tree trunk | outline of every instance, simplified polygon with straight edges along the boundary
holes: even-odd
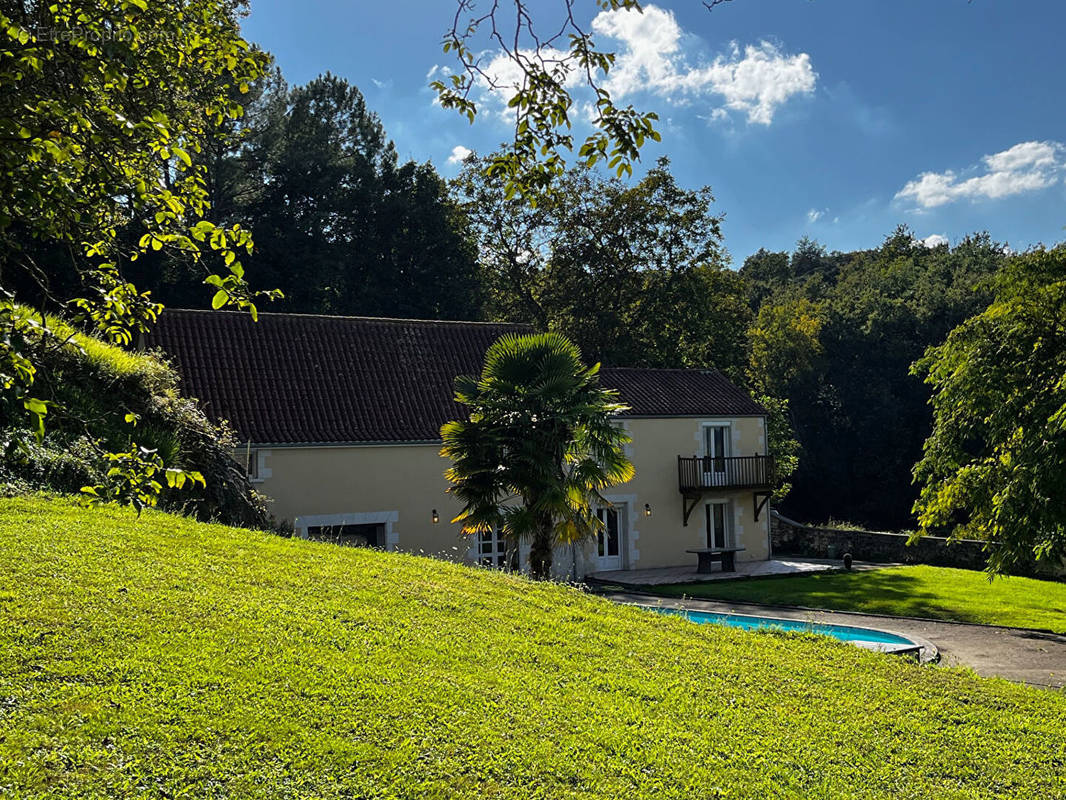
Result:
[[[550,576],[553,558],[552,547],[551,524],[550,522],[542,524],[532,540],[529,558],[531,577],[536,580],[547,580]]]

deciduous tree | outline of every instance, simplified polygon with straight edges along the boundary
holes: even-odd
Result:
[[[71,252],[77,275],[76,287],[67,283],[55,301],[113,341],[125,344],[154,320],[160,306],[125,277],[124,270],[135,258],[165,249],[179,251],[203,271],[217,306],[232,304],[255,311],[255,294],[245,281],[241,257],[252,246],[248,232],[239,226],[221,227],[205,218],[210,214],[203,155],[205,142],[224,135],[243,109],[237,99],[263,71],[267,58],[240,37],[239,19],[243,4],[221,0],[178,0],[164,5],[137,0],[97,0],[93,2],[27,1],[0,6],[0,248],[0,282],[9,287],[22,275],[50,292],[49,276],[34,259],[38,242]],[[35,366],[24,350],[29,325],[49,326],[32,315],[15,312],[10,295],[0,298],[0,389],[41,427],[48,405],[32,395]],[[118,233],[123,229],[137,231],[129,240]]]
[[[995,300],[983,311],[956,327],[941,346],[930,348],[913,370],[933,388],[933,428],[913,475],[922,488],[914,509],[923,533],[949,531],[952,536],[984,539],[989,551],[988,569],[996,574],[1039,561],[1057,566],[1066,556],[1066,245],[1049,250],[1039,249],[1014,258],[997,280]]]
[[[484,175],[482,160],[470,159],[456,185],[479,239],[483,274],[487,287],[487,312],[492,318],[530,323],[542,330],[557,330],[572,338],[587,356],[614,365],[668,367],[715,367],[740,380],[747,362],[745,332],[750,320],[744,280],[729,268],[721,243],[720,216],[712,212],[713,197],[708,187],[690,191],[678,185],[665,158],[640,181],[630,186],[587,169],[570,170],[558,178],[560,193],[533,209],[516,198],[509,199],[499,182]]]

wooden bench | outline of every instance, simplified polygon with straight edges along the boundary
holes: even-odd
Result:
[[[703,574],[712,572],[712,564],[716,561],[722,561],[722,572],[735,572],[735,554],[744,550],[743,546],[733,548],[699,548],[686,550],[686,552],[697,554],[698,558],[697,573]]]

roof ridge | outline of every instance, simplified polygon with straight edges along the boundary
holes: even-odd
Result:
[[[680,372],[689,373],[696,372],[722,374],[717,368],[709,367],[641,367],[614,365],[601,365],[601,370],[613,369],[620,370],[624,369],[633,370],[668,372]]]
[[[396,323],[415,323],[431,325],[465,325],[532,328],[531,323],[467,320],[439,320],[429,319],[384,317],[349,315],[317,314],[298,312],[281,312],[259,311],[257,315],[262,316],[342,320]],[[204,315],[245,315],[247,312],[236,310],[219,310],[166,307],[162,313],[171,312]]]

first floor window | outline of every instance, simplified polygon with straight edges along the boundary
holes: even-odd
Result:
[[[477,563],[483,566],[498,568],[506,567],[506,541],[503,532],[498,530],[477,534]]]
[[[705,507],[706,519],[707,547],[714,548],[723,548],[729,546],[729,517],[728,513],[729,502],[708,502]]]

